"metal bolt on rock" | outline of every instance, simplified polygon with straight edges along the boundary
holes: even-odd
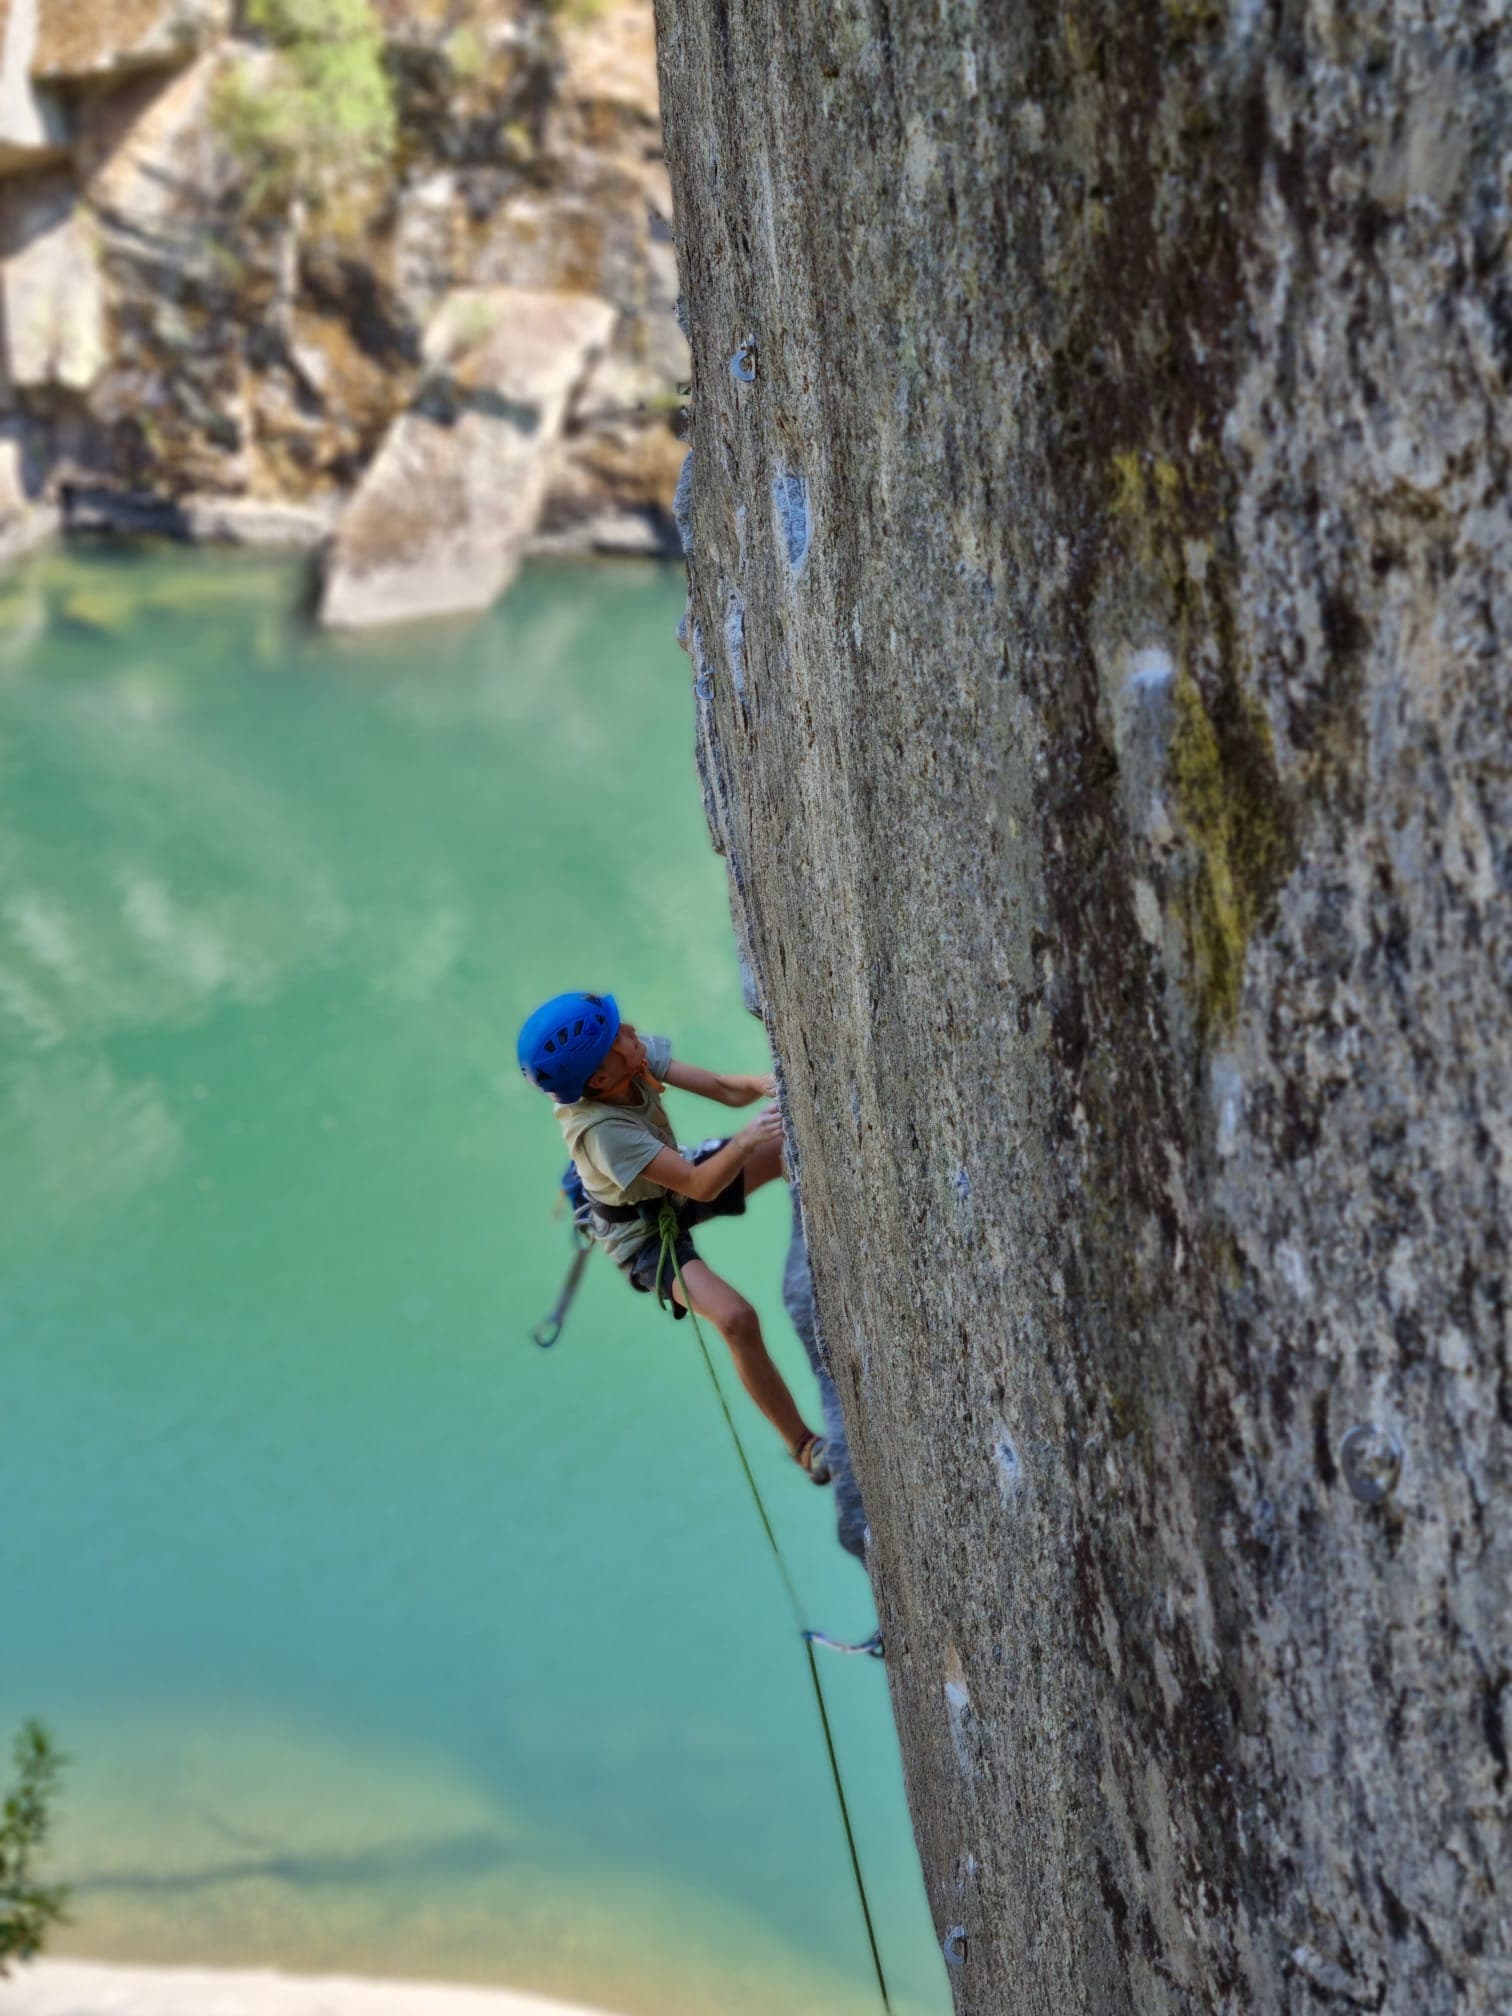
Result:
[[[1396,1437],[1387,1430],[1373,1424],[1357,1424],[1344,1435],[1340,1450],[1341,1467],[1350,1490],[1357,1500],[1366,1504],[1380,1504],[1393,1494],[1399,1482],[1403,1459],[1402,1446]]]

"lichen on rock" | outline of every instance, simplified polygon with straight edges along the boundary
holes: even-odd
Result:
[[[1185,967],[1203,1035],[1225,1032],[1238,1014],[1248,943],[1285,878],[1293,859],[1290,822],[1275,767],[1268,725],[1260,708],[1236,693],[1221,735],[1191,675],[1179,674],[1173,685],[1174,722],[1169,754],[1171,793],[1180,834],[1190,851],[1190,864],[1179,899],[1186,945]]]

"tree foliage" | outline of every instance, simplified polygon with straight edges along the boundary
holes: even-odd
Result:
[[[267,71],[249,65],[228,75],[219,89],[217,109],[221,131],[242,166],[247,200],[255,208],[287,208],[299,202],[312,212],[331,211],[354,184],[386,166],[397,140],[396,106],[384,55],[384,35],[370,0],[247,0],[246,25],[272,52]]]
[[[15,1784],[0,1807],[0,1979],[8,1973],[8,1962],[29,1960],[37,1955],[48,1927],[62,1918],[66,1892],[39,1884],[33,1875],[33,1859],[48,1835],[52,1806],[63,1762],[45,1728],[35,1720],[25,1723],[14,1745]]]

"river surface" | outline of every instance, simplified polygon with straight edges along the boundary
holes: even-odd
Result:
[[[71,1757],[50,1870],[72,1886],[72,1922],[53,1948],[90,1957],[494,1981],[646,2016],[858,2016],[878,2003],[803,1659],[693,1341],[595,1257],[564,1339],[549,1353],[529,1341],[569,1258],[551,1203],[563,1155],[547,1103],[517,1077],[512,1038],[523,1013],[560,986],[612,989],[640,1027],[673,1033],[678,1056],[726,1069],[766,1069],[762,1031],[742,1010],[721,864],[710,851],[693,771],[688,664],[673,645],[681,578],[651,569],[535,568],[489,621],[355,644],[316,639],[299,625],[297,570],[261,558],[143,552],[43,558],[0,588],[0,1491],[0,1732],[41,1713]],[[881,1667],[832,1657],[824,1673],[895,2000],[911,2016],[949,2007],[913,1848]],[[857,1637],[873,1624],[865,1576],[834,1544],[831,1511],[740,1395],[739,1419],[815,1623]],[[787,1201],[777,1185],[699,1243],[752,1297],[806,1410],[818,1410],[778,1295]],[[683,1138],[731,1130],[745,1117],[672,1094]]]

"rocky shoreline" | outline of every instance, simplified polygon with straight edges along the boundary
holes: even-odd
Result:
[[[306,49],[280,0],[253,0],[234,15],[228,0],[0,0],[0,566],[56,537],[102,533],[309,550],[318,569],[321,621],[357,625],[486,606],[527,551],[665,556],[680,551],[671,504],[684,449],[676,425],[689,362],[680,327],[649,0],[570,7],[535,0],[345,0],[331,11],[343,34]],[[375,136],[362,172],[324,183],[312,155],[278,155],[277,108],[318,58],[318,101],[336,117],[361,84]]]

